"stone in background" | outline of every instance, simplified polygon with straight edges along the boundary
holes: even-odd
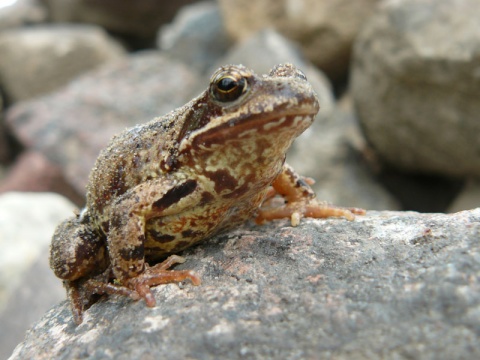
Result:
[[[56,194],[9,193],[0,195],[0,328],[0,358],[5,359],[10,355],[16,344],[23,339],[26,330],[44,313],[52,306],[65,298],[65,292],[60,281],[52,273],[48,264],[49,245],[53,231],[58,223],[72,214],[74,207],[68,200]]]
[[[21,26],[41,23],[47,20],[48,13],[40,0],[3,0],[0,5],[0,31],[7,29]]]
[[[416,173],[429,173],[460,177],[480,176],[480,20],[480,2],[476,0],[405,0],[401,1],[388,1],[369,21],[356,44],[352,72],[351,90],[360,121],[366,137],[382,159],[397,168]]]
[[[59,88],[67,83],[77,76],[102,64],[122,58],[125,54],[123,48],[114,40],[106,35],[105,31],[98,27],[85,25],[43,25],[16,29],[0,32],[0,85],[10,103],[28,99],[44,94]]]
[[[18,104],[9,108],[6,121],[18,139],[28,148],[32,148],[44,154],[48,159],[61,168],[66,179],[80,194],[84,195],[89,173],[101,149],[105,147],[112,136],[128,127],[151,120],[158,115],[162,115],[187,102],[187,95],[196,80],[195,73],[181,64],[168,59],[157,51],[138,53],[109,64],[93,72],[86,74],[72,82],[66,87],[50,95]]]
[[[42,0],[46,3],[54,22],[79,22],[95,24],[101,26],[110,31],[128,36],[147,39],[153,39],[160,25],[171,20],[178,9],[187,4],[194,2],[196,0],[177,0],[173,1],[167,0]]]
[[[259,30],[267,28],[274,28],[290,39],[299,43],[308,59],[334,79],[344,78],[348,71],[352,45],[358,32],[373,12],[379,0],[336,0],[332,1],[304,0],[299,1],[285,0],[269,0],[249,2],[240,0],[219,0],[219,4],[222,11],[226,30],[236,40],[243,40]]]

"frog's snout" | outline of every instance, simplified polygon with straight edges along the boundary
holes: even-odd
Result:
[[[277,65],[270,71],[269,76],[282,77],[292,77],[300,79],[307,81],[307,79],[304,73],[293,65],[294,64],[287,63],[285,64],[281,64]]]

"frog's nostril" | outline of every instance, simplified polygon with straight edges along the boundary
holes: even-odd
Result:
[[[303,80],[307,81],[307,77],[306,76],[302,71],[297,69],[297,70],[294,76]]]

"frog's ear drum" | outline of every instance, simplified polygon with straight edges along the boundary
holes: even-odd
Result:
[[[219,74],[212,82],[210,90],[213,97],[218,101],[223,103],[235,101],[239,98],[246,92],[247,88],[247,82],[244,76],[242,76],[239,74]]]

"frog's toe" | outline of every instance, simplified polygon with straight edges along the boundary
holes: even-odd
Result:
[[[81,324],[83,320],[83,314],[84,306],[87,301],[82,293],[78,285],[78,282],[64,281],[64,285],[67,291],[67,296],[70,302],[70,305],[74,321],[77,325]]]
[[[144,299],[147,306],[152,307],[156,305],[155,299],[150,289],[150,287],[164,284],[177,283],[182,281],[189,280],[196,286],[200,285],[201,281],[200,277],[193,271],[189,270],[168,270],[173,264],[182,263],[186,260],[178,255],[172,255],[162,262],[151,267],[150,268],[147,264],[144,272],[135,277],[128,280],[128,287],[132,288],[140,297]]]
[[[320,203],[315,200],[311,200],[307,201],[298,201],[286,204],[282,206],[271,208],[261,208],[255,221],[260,224],[271,220],[285,218],[290,218],[292,226],[298,226],[302,217],[317,218],[343,217],[350,221],[355,218],[355,214],[360,215],[365,214],[365,210],[357,208],[344,208],[324,203]]]

